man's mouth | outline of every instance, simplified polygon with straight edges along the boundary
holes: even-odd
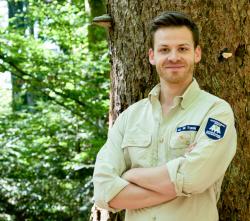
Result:
[[[181,68],[185,66],[183,65],[169,65],[165,66],[165,68]]]
[[[179,65],[169,65],[165,66],[165,69],[172,71],[178,71],[186,66],[182,65],[178,64]]]

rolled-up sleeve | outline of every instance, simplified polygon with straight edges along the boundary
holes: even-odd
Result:
[[[205,191],[224,175],[236,151],[237,141],[236,130],[234,124],[234,117],[231,108],[228,104],[223,102],[214,106],[208,113],[204,119],[196,136],[195,140],[196,146],[191,152],[186,154],[183,156],[170,161],[166,164],[169,174],[171,180],[174,184],[178,196],[189,196],[193,194],[201,193]],[[216,137],[217,133],[211,133],[211,121],[222,123],[222,128],[221,135]]]
[[[94,198],[96,205],[102,208],[113,212],[117,212],[118,210],[112,208],[108,206],[109,201],[113,199],[121,190],[129,184],[129,182],[121,178],[121,176],[126,169],[126,166],[123,153],[121,146],[123,135],[125,117],[122,113],[117,119],[115,123],[109,132],[107,141],[98,153],[95,165],[94,173],[93,177],[94,189]]]

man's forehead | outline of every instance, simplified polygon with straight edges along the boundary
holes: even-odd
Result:
[[[157,28],[159,29],[155,31],[155,35],[157,33],[163,32],[164,33],[188,33],[192,35],[192,32],[188,27],[184,26],[172,26],[168,27],[163,27]]]
[[[174,46],[183,47],[191,47],[193,46],[193,42],[183,43],[175,43],[177,42],[173,43],[169,42],[170,43],[162,42],[158,42],[156,45],[159,47],[170,47]]]
[[[160,45],[177,45],[181,46],[182,45],[193,46],[194,42],[192,32],[186,27],[167,27],[165,28],[161,28],[156,31],[154,35],[154,41],[155,45],[159,46]]]

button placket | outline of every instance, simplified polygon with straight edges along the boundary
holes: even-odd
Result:
[[[158,158],[159,144],[159,140],[158,140],[160,129],[160,122],[158,122],[160,121],[156,122],[155,133],[155,146],[154,144],[155,148],[153,149],[152,160],[153,166],[156,166],[158,163]]]

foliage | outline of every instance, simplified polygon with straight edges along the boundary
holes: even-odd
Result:
[[[9,113],[11,111],[11,107],[10,105],[12,97],[11,91],[10,84],[7,80],[8,80],[9,74],[7,73],[1,73],[0,80],[0,115],[2,115],[4,113]]]
[[[88,220],[88,215],[91,204],[92,187],[91,178],[96,153],[105,140],[107,130],[108,94],[108,74],[109,68],[107,46],[105,41],[99,43],[93,52],[89,50],[87,37],[88,17],[83,10],[84,5],[79,2],[75,4],[69,1],[40,1],[31,0],[26,2],[26,9],[12,18],[11,25],[6,29],[0,31],[0,71],[10,71],[20,89],[18,96],[22,98],[25,94],[30,93],[35,101],[34,106],[20,102],[20,110],[0,116],[0,219],[21,220]],[[19,21],[26,21],[24,26],[16,25]]]
[[[65,217],[83,216],[81,209],[87,208],[90,202],[88,197],[84,196],[90,190],[86,188],[90,180],[89,176],[92,172],[88,167],[84,168],[84,165],[88,164],[92,161],[87,157],[87,152],[82,152],[80,147],[84,147],[85,140],[88,136],[83,126],[83,121],[77,117],[72,116],[70,112],[63,109],[56,105],[48,105],[48,101],[46,110],[43,103],[39,104],[36,108],[36,112],[32,116],[29,112],[23,111],[7,116],[1,116],[1,135],[0,142],[2,147],[0,150],[0,172],[1,170],[0,191],[1,199],[6,198],[11,205],[15,205],[16,212],[25,210],[24,218],[27,218],[35,216],[36,220],[64,220]],[[9,212],[13,212],[14,208],[8,209],[6,202],[2,207]],[[80,164],[83,168],[81,172],[76,170]]]

